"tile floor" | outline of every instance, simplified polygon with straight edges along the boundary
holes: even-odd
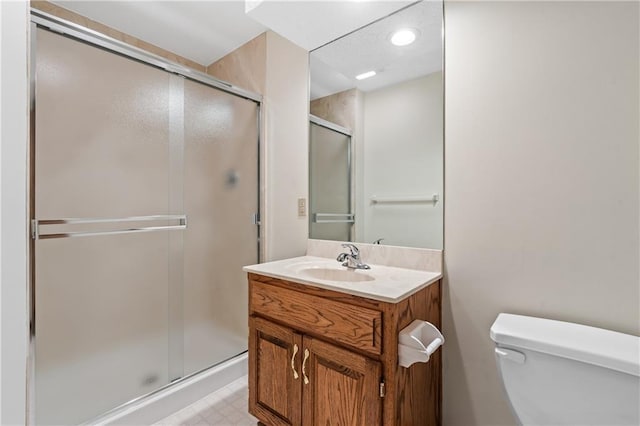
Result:
[[[154,426],[254,426],[257,424],[257,419],[250,415],[247,410],[248,400],[247,376],[246,375],[187,407],[156,423]]]

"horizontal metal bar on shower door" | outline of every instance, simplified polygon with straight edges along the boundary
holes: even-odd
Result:
[[[183,230],[187,228],[187,215],[151,215],[149,216],[137,216],[118,218],[71,218],[40,220],[36,219],[32,220],[32,239],[37,240],[79,237],[106,235],[112,235],[160,231],[177,230]],[[130,222],[140,222],[143,221],[178,221],[178,224],[157,226],[139,227],[131,227],[122,229],[108,230],[86,231],[57,232],[48,234],[41,233],[40,227],[48,225],[66,225],[89,224],[100,224]]]
[[[68,218],[48,220],[37,220],[38,225],[78,224],[110,223],[124,222],[141,221],[177,220],[186,222],[186,215],[150,215],[146,216],[137,216],[117,218]]]
[[[313,223],[355,223],[355,215],[350,213],[313,213]]]

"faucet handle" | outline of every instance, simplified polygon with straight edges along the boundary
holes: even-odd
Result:
[[[359,255],[359,249],[353,244],[347,243],[343,243],[342,246],[344,248],[348,248],[350,251],[351,256],[356,257],[360,256]]]
[[[340,253],[337,258],[338,261],[345,261],[342,265],[348,268],[353,269],[370,269],[370,266],[363,263],[362,262],[359,256],[359,249],[353,244],[345,243],[341,246],[350,250],[350,254],[346,253]]]

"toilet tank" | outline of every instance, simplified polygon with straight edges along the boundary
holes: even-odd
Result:
[[[491,327],[490,336],[496,344],[496,360],[506,393],[514,413],[521,425],[604,425],[608,426],[629,425],[640,425],[640,337],[577,324],[538,318],[501,313]]]

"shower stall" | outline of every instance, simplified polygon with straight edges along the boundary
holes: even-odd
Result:
[[[32,138],[30,150],[31,292],[32,367],[29,394],[32,421],[38,424],[74,424],[89,422],[110,411],[241,354],[247,350],[247,288],[242,266],[259,262],[259,149],[260,97],[225,84],[93,32],[37,12],[32,17]]]

